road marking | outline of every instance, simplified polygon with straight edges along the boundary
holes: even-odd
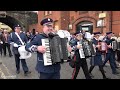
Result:
[[[5,75],[1,69],[0,67],[1,78],[6,79],[7,79]]]
[[[7,66],[4,65],[6,64],[2,64],[6,69],[7,73],[10,75],[11,75],[7,67]]]
[[[8,75],[5,75],[1,68],[0,67],[1,78],[6,79],[15,79],[16,77],[16,75],[14,75],[10,74],[10,73],[6,65],[2,63],[2,65],[5,69],[5,71],[6,71]]]

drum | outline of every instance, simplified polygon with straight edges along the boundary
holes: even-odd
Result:
[[[18,51],[20,55],[20,59],[27,59],[31,57],[33,55],[31,53],[25,50],[25,46],[20,46],[18,49]]]

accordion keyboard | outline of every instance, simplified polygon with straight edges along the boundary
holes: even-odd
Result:
[[[85,58],[85,57],[82,45],[80,42],[78,42],[76,43],[82,47],[79,49],[80,58]]]
[[[42,39],[42,46],[45,46],[46,47],[46,51],[43,55],[44,63],[45,66],[50,65],[52,65],[51,57],[50,50],[49,39]]]

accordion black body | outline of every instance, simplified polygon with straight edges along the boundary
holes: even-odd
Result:
[[[85,56],[86,57],[96,56],[95,55],[96,53],[93,46],[92,42],[87,40],[84,40],[83,43],[83,48]]]
[[[120,42],[117,42],[118,49],[120,52]]]
[[[61,62],[61,58],[63,58],[62,51],[61,43],[61,39],[57,36],[54,37],[49,39],[49,44],[50,42],[49,46],[50,44],[50,51],[52,63],[53,64]]]
[[[113,40],[111,44],[113,51],[116,51],[118,48],[118,44],[116,40],[114,40],[114,42]]]
[[[44,62],[46,62],[46,65],[50,65],[58,63],[62,63],[66,61],[67,59],[68,61],[68,57],[67,42],[68,42],[67,38],[61,38],[57,35],[54,36],[49,38],[45,40],[44,38],[44,42],[41,43],[47,43],[43,45],[47,46],[45,47],[49,47],[48,48],[46,52],[43,56],[44,58]],[[47,64],[47,62],[50,63],[52,64]],[[50,54],[45,54],[48,52]]]
[[[67,44],[68,41],[67,38],[61,38],[58,36],[54,36],[54,37],[49,39],[50,45],[50,50],[52,63],[54,64],[59,62],[60,63],[66,61],[68,59],[68,55]]]

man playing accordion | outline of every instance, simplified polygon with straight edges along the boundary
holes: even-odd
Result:
[[[110,64],[112,71],[113,74],[119,74],[119,73],[116,69],[117,66],[115,60],[114,56],[114,52],[112,48],[111,44],[113,40],[112,38],[111,40],[112,32],[107,32],[106,35],[107,35],[105,39],[105,41],[107,45],[107,51],[105,60],[103,64],[103,68],[108,60],[110,63]]]
[[[99,32],[95,32],[94,34],[93,43],[95,46],[96,51],[96,55],[94,56],[93,57],[90,62],[91,65],[89,71],[89,72],[92,77],[92,74],[91,73],[95,66],[99,66],[99,70],[101,71],[103,78],[103,79],[107,79],[107,78],[103,69],[102,64],[103,64],[102,61],[102,53],[99,49],[100,47],[99,43],[99,39],[98,39],[101,33]]]
[[[83,34],[79,32],[77,32],[74,34],[76,37],[75,41],[71,43],[72,48],[74,52],[75,53],[73,57],[75,61],[74,64],[75,62],[75,67],[73,67],[74,69],[72,75],[72,79],[76,79],[80,69],[81,66],[85,75],[86,79],[91,79],[91,78],[88,71],[88,67],[85,55],[84,56],[84,52],[81,52],[80,54],[79,50],[84,48],[81,46],[83,45],[79,45],[83,43]]]
[[[30,52],[37,52],[37,62],[36,69],[40,76],[39,78],[42,79],[60,79],[60,70],[61,68],[60,63],[53,64],[45,66],[44,64],[45,62],[44,53],[46,53],[48,48],[47,47],[42,45],[42,41],[43,39],[47,39],[49,38],[49,34],[50,35],[52,38],[52,34],[54,36],[55,33],[53,33],[53,20],[50,18],[46,18],[44,19],[39,23],[42,25],[43,29],[43,33],[36,35],[32,41],[28,44],[26,46],[26,50]],[[46,55],[47,57],[49,56],[47,55]],[[50,34],[50,32],[51,34],[51,36]]]

